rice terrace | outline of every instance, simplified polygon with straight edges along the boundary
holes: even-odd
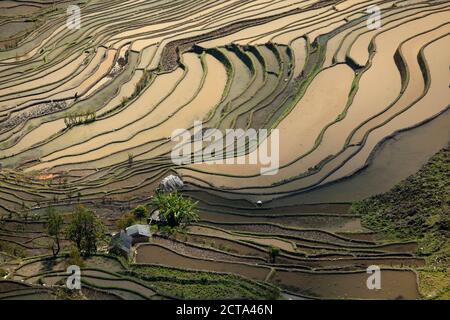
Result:
[[[450,300],[450,165],[450,1],[444,0],[6,0],[0,2],[0,299],[29,300],[198,300],[423,299]],[[175,161],[176,154],[188,161]]]

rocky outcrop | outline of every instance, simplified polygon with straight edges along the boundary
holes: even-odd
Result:
[[[5,132],[18,125],[32,118],[34,118],[47,115],[48,114],[66,109],[68,105],[66,101],[49,101],[36,105],[31,108],[7,120],[0,124],[0,128],[1,132]]]

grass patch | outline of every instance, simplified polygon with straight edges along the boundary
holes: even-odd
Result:
[[[277,299],[280,294],[278,289],[272,286],[262,283],[253,281],[234,275],[219,274],[199,271],[188,271],[170,268],[151,266],[133,266],[132,271],[133,275],[138,277],[150,283],[162,292],[168,295],[184,299]]]

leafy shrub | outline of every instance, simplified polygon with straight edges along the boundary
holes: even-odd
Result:
[[[142,219],[147,218],[148,213],[148,209],[143,205],[139,205],[135,208],[134,208],[132,212],[135,218],[139,220]]]
[[[84,262],[81,256],[80,252],[76,246],[72,246],[69,254],[68,265],[75,265],[81,267],[85,266],[84,265]]]
[[[58,254],[60,250],[60,238],[62,233],[63,225],[64,221],[61,215],[58,213],[52,208],[50,208],[48,214],[47,228],[47,232],[52,238],[53,236],[54,243],[51,247],[54,256],[58,255]],[[54,244],[56,244],[56,248],[55,249]]]
[[[136,221],[135,217],[133,213],[130,212],[125,214],[117,221],[116,225],[117,225],[119,229],[125,229],[130,226],[136,223]]]

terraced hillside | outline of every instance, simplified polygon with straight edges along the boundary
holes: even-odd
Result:
[[[149,243],[138,244],[133,261],[126,262],[101,254],[86,260],[83,272],[83,297],[105,299],[236,298],[292,298],[421,299],[415,268],[426,265],[414,241],[384,240],[361,223],[361,215],[349,212],[351,202],[382,193],[418,170],[427,160],[449,142],[450,3],[445,0],[169,0],[127,0],[33,1],[9,0],[0,2],[0,270],[7,280],[0,282],[0,298],[71,298],[61,290],[70,242],[63,238],[61,256],[52,259],[45,227],[49,207],[62,212],[66,223],[74,206],[80,204],[94,210],[111,232],[117,232],[116,220],[137,204],[147,204],[163,178],[177,174],[184,182],[183,194],[197,201],[201,220],[190,226],[186,233],[168,238],[155,234]],[[256,129],[279,130],[279,171],[275,174],[261,174],[262,164],[215,164],[208,160],[176,165],[170,157],[177,143],[170,138],[175,129],[187,129],[194,134],[194,121],[200,121],[204,129]],[[382,270],[382,290],[368,290],[366,267],[377,264]],[[67,5],[77,5],[81,10],[80,29],[67,28]],[[381,9],[381,28],[369,28],[367,8],[375,5]],[[243,154],[233,154],[235,163],[249,159],[265,148],[262,142]],[[276,258],[269,253],[278,248]]]

